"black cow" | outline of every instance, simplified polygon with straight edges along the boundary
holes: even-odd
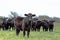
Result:
[[[49,31],[47,30],[52,31],[53,31],[54,26],[54,22],[56,21],[52,20],[48,20],[50,21],[46,20],[42,20],[42,23],[43,31]]]
[[[2,26],[3,24],[3,30],[8,30],[7,23],[7,19],[5,17],[3,20]]]
[[[49,26],[49,22],[46,20],[42,20],[42,23],[43,31],[48,31]]]
[[[32,29],[32,17],[36,15],[32,15],[30,12],[29,14],[25,14],[25,17],[26,15],[27,19],[25,19],[21,17],[19,17],[15,18],[14,24],[16,28],[16,35],[19,35],[20,30],[22,29],[23,33],[23,36],[25,36],[25,31],[27,31],[27,37],[29,37],[30,29],[31,27]],[[26,20],[27,20],[27,21],[26,22]]]
[[[14,28],[14,20],[12,19],[6,18],[8,19],[3,19],[3,24],[2,22],[3,28],[3,30],[7,30],[12,28],[13,30]]]
[[[37,19],[36,30],[39,31],[40,31],[40,29],[42,25],[42,21],[38,20]]]
[[[38,18],[33,18],[32,23],[32,31],[36,31],[36,27]]]
[[[11,29],[11,27],[13,31],[15,27],[14,26],[14,19],[8,19],[7,21],[7,25],[8,29]]]
[[[48,31],[49,25],[47,20],[41,20],[43,21],[38,20],[36,26],[36,28],[39,32],[41,27],[43,28],[43,31]]]
[[[4,28],[3,21],[4,20],[0,21],[0,30],[3,29],[4,30],[3,26]]]
[[[50,32],[53,31],[54,25],[55,20],[54,22],[54,20],[50,20],[49,23],[49,30]]]

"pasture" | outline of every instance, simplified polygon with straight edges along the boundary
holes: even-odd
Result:
[[[52,32],[44,32],[43,33],[42,28],[40,32],[36,31],[35,33],[35,31],[31,31],[30,33],[30,37],[28,39],[27,36],[23,37],[23,35],[22,30],[19,35],[20,36],[16,36],[15,30],[11,31],[12,30],[5,31],[1,30],[0,33],[0,40],[60,40],[60,23],[55,23],[54,26],[54,31]]]

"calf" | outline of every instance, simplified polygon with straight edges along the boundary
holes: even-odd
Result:
[[[16,35],[19,35],[20,30],[24,31],[23,32],[23,36],[25,36],[25,31],[27,31],[27,37],[29,37],[30,29],[32,26],[32,17],[36,15],[32,15],[30,12],[29,14],[25,14],[26,17],[27,15],[27,19],[21,18],[23,17],[19,17],[15,18],[14,24],[16,28]],[[26,22],[26,20],[27,20],[27,21]]]

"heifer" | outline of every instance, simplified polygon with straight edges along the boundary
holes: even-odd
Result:
[[[36,30],[39,31],[40,31],[40,29],[42,25],[42,21],[38,20],[37,19]]]
[[[43,28],[43,31],[48,31],[49,25],[47,20],[37,20],[36,23],[36,30],[39,31],[40,31],[41,27]]]
[[[44,22],[43,29],[43,30],[48,31],[49,29],[50,32],[53,31],[54,26],[54,22],[56,21],[52,20],[48,20],[50,21],[46,20],[42,20],[44,21],[43,24]]]
[[[23,17],[17,17],[16,19],[15,17],[14,24],[14,25],[16,29],[16,34],[17,36],[22,28],[23,21]]]
[[[8,19],[4,19],[2,25],[3,25],[3,29],[5,30],[12,29],[10,28],[14,29],[14,20],[12,19],[6,18]]]
[[[14,19],[8,19],[7,22],[7,26],[10,30],[12,27],[12,29],[16,28],[14,26]]]
[[[7,19],[5,17],[3,20],[2,26],[3,24],[3,30],[8,30],[7,23]]]
[[[37,22],[38,18],[33,18],[32,25],[32,31],[36,31]]]
[[[27,37],[29,37],[30,29],[31,27],[32,29],[32,17],[36,15],[32,15],[30,12],[29,14],[25,14],[25,17],[26,15],[27,19],[25,19],[21,17],[19,17],[15,18],[14,24],[16,28],[16,35],[19,35],[20,30],[24,31],[23,32],[23,36],[25,36],[25,31],[27,31]],[[27,20],[27,21],[26,22],[26,20]]]
[[[54,20],[50,20],[49,23],[49,30],[50,32],[53,31],[54,25],[55,20],[54,22]]]
[[[3,24],[2,26],[3,20],[0,19],[0,29],[3,29]]]
[[[43,31],[48,31],[49,26],[49,22],[46,20],[42,20],[42,23]]]

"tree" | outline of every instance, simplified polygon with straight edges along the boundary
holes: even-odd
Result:
[[[9,13],[9,18],[14,18],[18,16],[19,16],[16,12],[12,12],[12,10],[10,15]]]

